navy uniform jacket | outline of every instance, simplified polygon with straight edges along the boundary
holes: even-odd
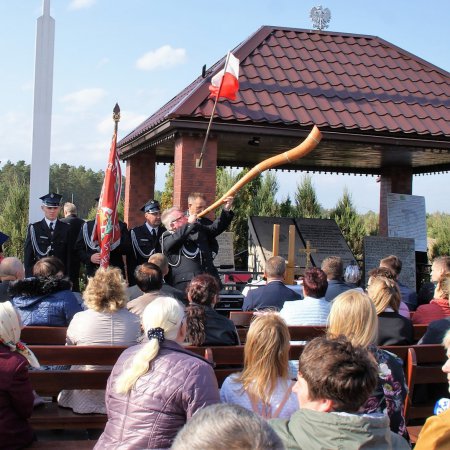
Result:
[[[75,245],[75,249],[81,262],[86,265],[86,275],[90,277],[94,275],[99,266],[99,265],[91,262],[91,256],[96,253],[100,253],[100,249],[97,247],[92,248],[93,245],[90,239],[92,235],[93,228],[95,221],[91,220],[85,223],[81,229]],[[131,253],[131,247],[128,229],[124,222],[119,221],[121,232],[121,240],[119,246],[110,252],[110,266],[112,266],[120,268],[124,277],[131,276],[130,272],[126,270],[123,256],[125,256],[125,261],[127,261],[127,269]]]
[[[183,290],[191,280],[195,276],[202,273],[208,273],[214,276],[220,281],[217,269],[213,263],[213,249],[211,247],[211,241],[228,227],[234,215],[233,211],[228,211],[222,210],[221,216],[209,225],[203,225],[198,221],[194,223],[184,225],[174,232],[166,231],[161,238],[162,246],[162,250],[168,259],[171,270],[169,284],[179,289]]]
[[[52,236],[49,228],[44,218],[40,221],[29,225],[25,242],[24,257],[25,274],[27,278],[32,276],[32,268],[37,261],[48,256],[54,256],[60,259],[64,265],[66,275],[70,273],[70,264],[69,235],[70,229],[69,225],[64,223],[59,220],[55,221],[55,228]],[[32,227],[34,230],[36,248],[34,248],[32,236]]]
[[[78,254],[75,250],[75,245],[81,228],[85,221],[75,215],[72,214],[60,220],[70,226],[69,235],[69,246],[70,258],[71,260],[69,277],[73,285],[72,290],[79,292],[79,282],[80,260]]]
[[[156,238],[153,237],[145,223],[143,225],[133,228],[130,232],[130,237],[132,248],[132,260],[130,269],[134,274],[134,269],[145,262],[148,262],[149,257],[155,253],[161,253],[161,246],[160,239],[162,235],[166,230],[164,226],[160,225],[157,231]]]
[[[258,288],[250,290],[244,300],[243,305],[243,310],[245,311],[269,308],[276,308],[277,310],[281,310],[285,301],[296,300],[300,300],[301,296],[289,288],[281,281],[274,280]]]

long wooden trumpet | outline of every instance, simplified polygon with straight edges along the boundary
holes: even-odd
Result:
[[[289,163],[301,158],[311,152],[319,143],[322,137],[320,130],[315,125],[310,133],[302,143],[295,147],[278,155],[269,158],[259,163],[255,166],[219,199],[196,216],[201,217],[223,204],[225,199],[231,196],[235,196],[240,189],[246,184],[255,178],[263,172],[278,166],[284,163]]]

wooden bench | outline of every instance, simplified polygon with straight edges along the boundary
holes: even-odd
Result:
[[[253,318],[253,311],[230,311],[230,315],[229,317],[233,322],[237,328],[243,328],[241,327],[248,328],[250,325],[251,321]]]
[[[421,339],[427,330],[428,326],[427,324],[413,324],[413,338],[416,343]]]
[[[425,419],[432,415],[435,403],[438,398],[428,398],[426,402],[417,403],[414,398],[414,394],[418,385],[435,384],[443,384],[447,386],[448,382],[446,374],[442,372],[442,367],[446,360],[446,355],[445,348],[441,345],[433,344],[431,345],[416,345],[408,348],[408,353],[406,375],[408,390],[408,394],[404,413],[407,421],[414,419]]]
[[[97,369],[93,370],[33,370],[29,372],[31,384],[40,396],[56,398],[60,391],[66,389],[105,389],[111,369]],[[34,352],[40,363],[46,365],[99,365],[112,367],[120,355],[127,347],[123,346],[73,346],[51,345],[31,345],[30,349]],[[44,404],[34,409],[30,422],[33,427],[38,430],[49,429],[103,429],[108,417],[103,414],[78,414],[69,409],[59,407],[55,400]]]
[[[28,345],[66,345],[66,339],[67,327],[59,327],[37,326],[25,326],[21,332],[21,340]]]

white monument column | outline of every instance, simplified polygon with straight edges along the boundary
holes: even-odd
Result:
[[[54,47],[55,21],[50,15],[50,0],[43,0],[43,15],[37,19],[36,48],[35,73],[34,96],[33,123],[32,150],[30,182],[29,217],[29,222],[34,222],[42,218],[41,201],[37,198],[48,193],[49,189],[50,153],[51,133],[52,96],[53,82]]]

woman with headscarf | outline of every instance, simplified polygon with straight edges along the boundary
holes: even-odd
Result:
[[[11,450],[24,448],[33,441],[34,433],[27,420],[31,415],[33,409],[34,395],[28,375],[28,364],[36,368],[40,367],[36,357],[20,340],[21,323],[17,312],[9,301],[0,303],[0,448]]]

